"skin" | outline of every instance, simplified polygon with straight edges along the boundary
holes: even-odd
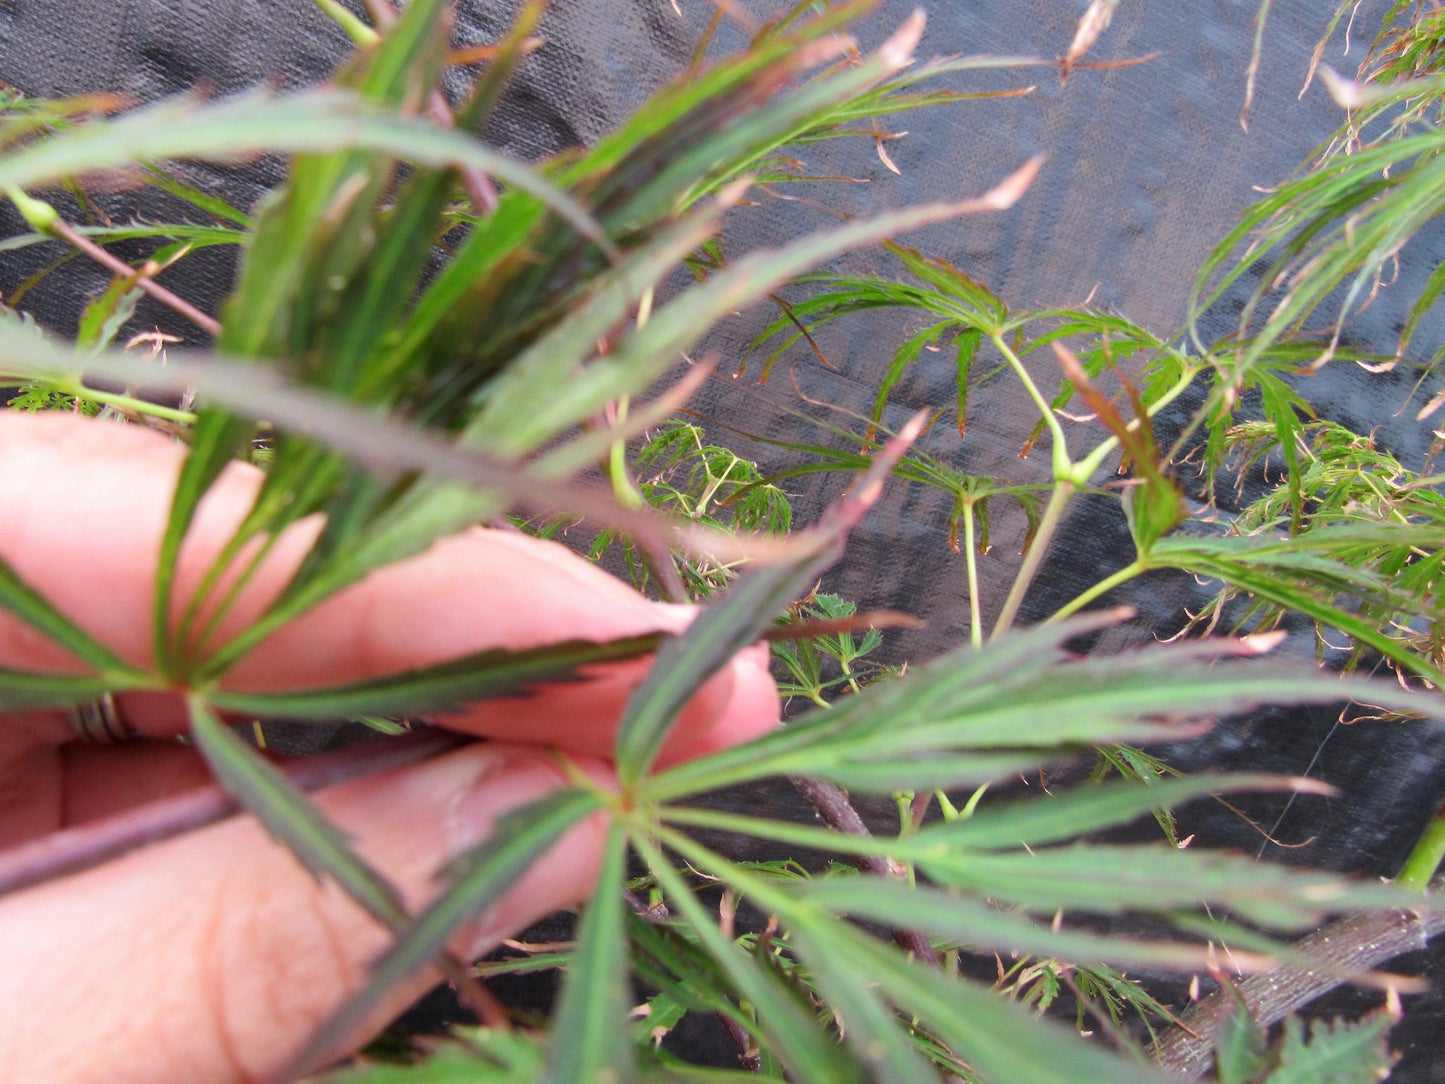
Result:
[[[333,886],[318,883],[248,817],[238,817],[0,901],[0,1080],[145,1082],[252,1081],[276,1069],[363,979],[389,937]],[[493,647],[528,647],[568,638],[604,639],[686,627],[691,609],[652,603],[561,547],[508,532],[473,530],[369,577],[265,640],[227,679],[238,689],[283,689],[367,678]],[[150,659],[149,618],[157,549],[184,449],[154,431],[68,416],[0,414],[0,557],[82,627],[128,660],[144,666]],[[320,792],[316,800],[416,908],[435,896],[434,873],[447,859],[486,837],[496,817],[565,783],[556,751],[606,786],[613,778],[608,756],[619,710],[648,665],[641,660],[593,668],[586,681],[469,707],[444,725],[491,739],[423,763]],[[63,712],[22,712],[0,720],[0,846],[21,842],[196,786],[208,776],[188,748],[160,739],[107,748],[79,745]],[[698,691],[663,752],[662,763],[679,761],[756,736],[777,724],[777,697],[762,647],[747,650]],[[602,825],[590,821],[567,835],[453,945],[473,958],[532,921],[585,899],[595,877]],[[238,521],[259,481],[257,472],[236,464],[208,496],[181,562],[181,599]],[[303,555],[319,524],[305,521],[286,533],[222,630],[235,631],[265,607]],[[0,612],[0,666],[76,670],[66,652]],[[150,738],[165,739],[185,729],[179,701],[161,693],[120,697],[126,718]],[[438,979],[425,973],[396,993],[358,1043]]]

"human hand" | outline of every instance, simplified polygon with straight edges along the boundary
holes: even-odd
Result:
[[[241,817],[156,845],[93,869],[0,898],[0,1079],[10,1081],[206,1082],[251,1080],[275,1069],[359,984],[390,936],[332,884],[320,884],[249,817]],[[523,648],[573,638],[602,640],[685,627],[692,610],[652,603],[559,546],[505,532],[476,530],[375,574],[266,639],[227,679],[235,688],[279,690],[363,679],[494,647]],[[184,449],[154,432],[59,415],[0,413],[0,557],[75,622],[132,664],[148,666],[156,556]],[[492,738],[420,764],[317,792],[316,801],[416,910],[438,891],[433,876],[446,860],[486,837],[495,818],[565,783],[549,745],[605,784],[616,716],[648,664],[642,660],[592,668],[589,680],[477,705],[442,721],[452,728]],[[78,744],[65,713],[38,710],[0,717],[0,846],[8,846],[201,785],[209,775],[191,749],[168,741],[101,747]],[[664,764],[757,736],[777,723],[778,705],[763,649],[754,647],[698,690],[662,753]],[[472,959],[533,920],[585,899],[596,873],[600,826],[588,822],[569,833],[454,945],[458,954]],[[260,474],[236,464],[209,493],[181,560],[178,596],[184,599],[249,505]],[[233,632],[260,613],[301,559],[320,525],[310,520],[287,530],[222,628]],[[76,670],[66,652],[6,613],[0,613],[0,667]],[[126,720],[150,738],[169,737],[185,729],[180,701],[159,693],[118,696]],[[428,973],[397,990],[371,1023],[378,1028],[439,977]]]

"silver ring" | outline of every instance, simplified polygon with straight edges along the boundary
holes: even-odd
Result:
[[[108,692],[68,710],[68,714],[72,727],[83,742],[95,745],[112,745],[125,743],[141,736],[139,732],[124,718],[114,697]]]

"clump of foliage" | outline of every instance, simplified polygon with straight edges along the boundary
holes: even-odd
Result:
[[[163,244],[143,267],[122,266],[72,342],[41,335],[15,317],[0,323],[7,375],[28,385],[19,405],[55,405],[63,395],[176,428],[191,445],[160,556],[152,672],[131,668],[0,568],[0,603],[89,665],[84,676],[0,672],[0,706],[73,705],[105,691],[186,689],[193,741],[226,787],[317,874],[334,879],[396,935],[368,984],[297,1056],[292,1072],[313,1071],[391,984],[437,959],[463,987],[471,978],[442,946],[571,825],[600,812],[610,823],[601,876],[570,948],[542,961],[564,970],[561,997],[547,1032],[474,1028],[422,1065],[359,1065],[343,1079],[376,1082],[446,1072],[589,1081],[682,1072],[652,1030],[689,1012],[716,1012],[743,1041],[757,1073],[811,1080],[1155,1081],[1162,1078],[1126,1032],[1125,1008],[1157,1022],[1163,1009],[1124,969],[1216,967],[1213,941],[1304,967],[1309,958],[1274,939],[1343,911],[1404,906],[1440,858],[1425,842],[1398,885],[1367,884],[1158,843],[1090,845],[1087,835],[1207,794],[1297,785],[1262,775],[1174,777],[1136,746],[1190,735],[1188,721],[1278,701],[1322,703],[1352,697],[1397,713],[1434,713],[1440,624],[1435,585],[1445,541],[1433,479],[1384,458],[1363,437],[1314,420],[1293,376],[1312,349],[1300,323],[1359,262],[1368,233],[1376,202],[1407,191],[1386,164],[1435,161],[1391,127],[1379,155],[1364,146],[1307,174],[1306,202],[1352,170],[1366,205],[1349,226],[1306,228],[1272,196],[1204,270],[1211,275],[1260,223],[1279,222],[1238,264],[1278,248],[1290,293],[1263,325],[1211,346],[1156,336],[1116,314],[1085,310],[1017,312],[962,270],[890,240],[932,221],[1002,211],[1025,193],[1035,162],[974,200],[899,210],[725,259],[713,238],[749,186],[796,180],[788,148],[856,132],[871,118],[965,96],[912,89],[924,78],[1003,65],[985,57],[910,65],[921,16],[865,57],[844,32],[868,4],[798,5],[762,28],[742,54],[687,73],[595,147],[525,166],[478,143],[541,13],[528,3],[463,102],[449,107],[437,89],[450,46],[445,2],[413,0],[383,35],[348,18],[360,48],[326,88],[205,103],[171,102],[71,125],[91,105],[12,110],[0,135],[0,183],[40,236],[89,252],[120,234],[83,232],[31,192],[93,171],[141,164],[161,189],[222,220],[206,228],[146,226]],[[492,838],[456,863],[446,892],[415,916],[305,797],[220,721],[219,711],[307,720],[418,716],[655,649],[652,671],[627,704],[615,747],[619,794],[581,782],[509,815]],[[536,523],[581,515],[647,585],[710,602],[684,636],[496,651],[357,686],[243,696],[221,680],[268,633],[346,586],[464,526],[512,514]],[[895,353],[866,431],[771,479],[689,423],[665,422],[682,392],[640,403],[732,309],[772,296],[788,308],[766,335],[773,356],[823,323],[884,306],[926,311],[930,323]],[[888,476],[940,487],[955,498],[951,542],[965,554],[973,603],[971,643],[902,675],[870,666],[879,636],[816,584]],[[1224,592],[1209,630],[1262,631],[1288,612],[1348,637],[1350,662],[1376,652],[1409,678],[1408,688],[1260,660],[1260,640],[1205,635],[1153,650],[1078,658],[1067,645],[1122,618],[1089,605],[1137,574],[1161,568],[1220,581]],[[1022,383],[1040,416],[1020,444],[1049,441],[1053,479],[1046,487],[966,476],[911,448],[925,418],[887,433],[884,410],[902,371],[933,349],[951,351],[959,434],[981,367]],[[742,646],[773,635],[789,691],[814,708],[758,741],[662,770],[653,761],[687,695]],[[214,351],[169,351],[165,362],[113,346],[137,295],[184,246],[224,240],[244,246],[239,284],[220,315],[187,314],[216,335]],[[1066,508],[1080,496],[1121,500],[1136,557],[1032,629],[1013,628]],[[1371,1080],[1386,1060],[1379,1021],[1287,1032],[1271,1051],[1247,1012],[1220,1040],[1219,1079],[1285,1081],[1361,1048],[1343,1080]],[[896,835],[801,824],[712,809],[701,796],[779,775],[803,779],[825,805],[847,792],[895,798],[903,815]],[[173,622],[175,562],[206,489],[233,458],[261,460],[268,471],[251,513]],[[1185,452],[1278,458],[1284,479],[1226,528],[1192,529],[1177,466]],[[260,151],[290,155],[288,179],[253,216],[231,214],[147,163]],[[279,531],[318,512],[326,527],[288,587],[250,628],[223,642],[218,622]],[[1031,543],[1000,613],[984,616],[976,583],[994,497],[1016,501],[1032,522]],[[1037,797],[991,799],[993,781],[1045,769],[1092,747],[1117,774]],[[808,470],[858,474],[854,487],[817,525],[794,530],[780,481]],[[702,841],[704,828],[850,859],[815,876],[793,863],[737,863]],[[899,265],[897,278],[817,272],[838,253],[884,242]],[[1158,446],[1152,419],[1201,382],[1211,390],[1176,448]],[[1037,1014],[1065,990],[1120,1048],[1087,1041]],[[969,953],[1027,956],[994,990],[962,973]],[[1107,430],[1091,445],[1065,430],[1060,411],[1078,399]],[[1068,60],[1077,62],[1113,7],[1095,3]],[[653,1012],[644,1024],[629,1019],[628,980],[640,982]],[[1404,225],[1380,215],[1375,275]],[[1131,475],[1121,493],[1095,481],[1117,453]],[[1106,932],[1116,916],[1148,916],[1151,937]],[[1247,390],[1260,393],[1265,423],[1235,417]],[[1412,94],[1385,87],[1378,101],[1420,109]],[[600,462],[610,488],[588,486],[585,472]],[[1341,215],[1341,192],[1316,213]]]

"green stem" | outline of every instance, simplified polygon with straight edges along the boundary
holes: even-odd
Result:
[[[1047,623],[1060,620],[1074,613],[1107,592],[1147,570],[1147,565],[1141,560],[1137,559],[1129,565],[1095,584],[1081,593],[1047,619]]]
[[[197,418],[196,414],[139,399],[131,396],[92,389],[76,381],[72,388],[59,388],[66,394],[89,400],[127,412],[148,415],[180,425],[193,425]]]
[[[1406,859],[1395,881],[1404,887],[1422,892],[1426,890],[1445,858],[1445,805],[1442,805],[1435,813]]]
[[[622,507],[635,510],[646,506],[646,501],[632,480],[627,466],[625,441],[617,440],[610,445],[607,466],[607,474],[615,498]],[[617,402],[617,412],[616,423],[619,427],[625,424],[629,407],[629,397],[623,396]]]
[[[1063,430],[1049,403],[1045,400],[1021,361],[998,332],[993,332],[989,338],[1014,371],[1039,410],[1053,438],[1052,461],[1054,477],[1059,480],[1070,476],[1072,465],[1068,456],[1066,440]]]
[[[1014,580],[994,628],[991,639],[996,639],[1009,630],[1047,550],[1053,534],[1062,518],[1063,510],[1074,491],[1074,484],[1066,478],[1055,480],[1048,502],[1042,515],[1037,533]]]
[[[964,508],[964,546],[968,583],[970,618],[970,641],[973,648],[981,647],[983,642],[982,620],[980,607],[973,503],[966,500]]]
[[[20,383],[37,383],[53,389],[62,394],[112,407],[125,412],[150,415],[159,419],[182,425],[192,425],[196,419],[195,414],[123,394],[106,392],[90,388],[81,381],[59,378],[48,378],[37,381],[31,373],[0,374],[0,379],[13,380]]]
[[[971,795],[963,807],[958,811],[953,819],[958,820],[965,820],[974,816],[981,801],[991,785],[986,782],[978,787]]]
[[[315,0],[317,6],[331,18],[352,40],[358,46],[365,47],[379,40],[379,33],[345,8],[336,0]]]

